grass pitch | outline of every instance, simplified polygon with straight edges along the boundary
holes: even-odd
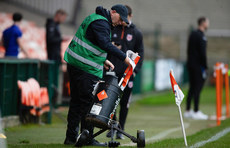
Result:
[[[164,91],[166,92],[154,93],[144,95],[142,99],[132,103],[130,108],[125,131],[135,136],[138,129],[144,129],[146,138],[146,147],[171,147],[184,147],[183,136],[180,127],[180,123],[178,109],[176,105],[172,91]],[[7,137],[8,147],[39,148],[47,147],[48,148],[71,147],[63,145],[64,137],[65,139],[66,122],[62,120],[56,115],[54,113],[52,125],[23,125],[5,129],[5,132]],[[223,121],[221,126],[215,128],[216,121],[209,120],[205,121],[198,121],[190,119],[183,119],[186,126],[186,130],[188,145],[191,146],[201,141],[206,140],[213,136],[220,131],[230,126],[230,119]],[[200,106],[201,110],[209,115],[215,115],[215,87],[207,87],[202,91]],[[228,134],[215,141],[214,141],[203,146],[204,147],[229,147],[230,143],[228,139],[230,138],[230,134]],[[105,137],[105,133],[95,138],[102,142],[107,142],[111,139]],[[62,115],[65,120],[67,113],[67,108],[59,109],[59,115]],[[124,140],[119,140],[122,145],[133,145],[130,140],[127,138]],[[182,111],[184,111],[185,103],[184,99],[182,106]],[[187,94],[187,89],[182,89],[185,94]]]

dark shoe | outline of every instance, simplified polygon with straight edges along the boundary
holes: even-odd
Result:
[[[117,131],[116,138],[117,139],[121,139],[121,140],[125,139],[122,133],[118,132]]]
[[[86,144],[89,146],[94,146],[107,147],[107,143],[101,143],[94,139],[92,139],[90,143]]]
[[[64,142],[65,145],[75,145],[76,141],[71,141],[70,139],[66,138]]]
[[[111,138],[112,135],[110,134],[112,133],[111,130],[106,134],[106,137]],[[116,130],[114,130],[113,135],[114,136],[116,132]]]
[[[88,130],[84,130],[77,138],[75,146],[78,147],[82,147],[83,145],[87,145],[89,137],[89,131]]]

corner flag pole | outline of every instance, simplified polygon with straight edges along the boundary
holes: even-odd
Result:
[[[179,111],[180,118],[182,131],[184,139],[185,145],[187,148],[187,142],[185,130],[183,120],[181,109],[180,105],[183,100],[184,96],[183,92],[182,92],[177,83],[175,79],[173,74],[173,70],[170,70],[170,78],[173,91],[175,95],[175,100],[178,107]]]
[[[185,144],[186,148],[188,146],[187,143],[186,135],[183,121],[181,109],[180,105],[178,105],[179,112],[180,116],[181,125],[184,139]]]

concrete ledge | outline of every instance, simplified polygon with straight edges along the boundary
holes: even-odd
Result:
[[[20,125],[21,124],[19,118],[19,116],[9,116],[1,118],[0,117],[0,121],[2,125],[2,128],[4,128]]]

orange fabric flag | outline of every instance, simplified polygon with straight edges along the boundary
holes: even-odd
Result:
[[[173,92],[175,95],[175,100],[177,105],[180,105],[183,100],[184,96],[183,92],[182,91],[178,85],[173,75],[173,71],[171,69],[170,71],[170,78],[173,91]]]
[[[176,84],[177,86],[177,83],[172,73],[172,71],[170,71],[170,76],[171,84],[173,91],[174,92],[175,92],[174,87]]]

